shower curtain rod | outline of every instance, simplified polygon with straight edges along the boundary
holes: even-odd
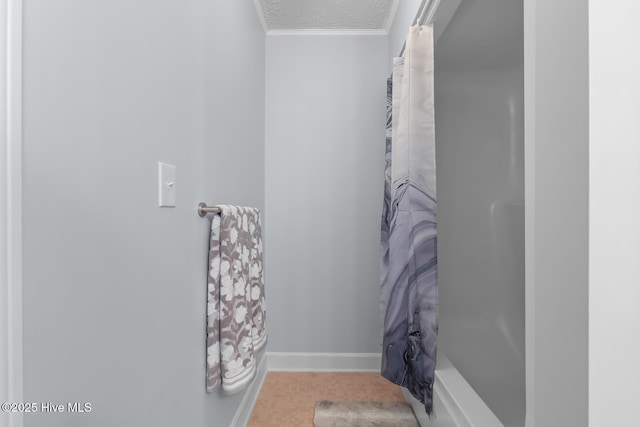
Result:
[[[427,16],[427,13],[433,1],[434,0],[423,0],[419,8],[413,21],[412,26],[423,25],[425,20]],[[400,52],[399,56],[403,58],[406,47],[406,40]]]

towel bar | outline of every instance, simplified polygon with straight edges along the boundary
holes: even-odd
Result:
[[[202,217],[206,216],[207,213],[220,213],[220,208],[216,206],[207,206],[206,203],[202,202],[198,204],[198,206],[197,211],[199,216]]]

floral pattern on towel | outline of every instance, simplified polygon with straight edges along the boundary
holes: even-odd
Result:
[[[264,347],[267,338],[265,324],[265,304],[262,259],[263,251],[260,213],[258,209],[233,206],[221,206],[221,213],[213,217],[212,222],[209,258],[207,327],[207,391],[212,392],[221,387],[226,393],[234,393],[243,389],[254,378],[256,367],[255,352]]]

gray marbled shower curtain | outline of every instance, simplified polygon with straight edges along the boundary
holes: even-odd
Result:
[[[394,383],[405,387],[424,404],[427,414],[432,412],[436,351],[438,292],[436,214],[436,183],[433,70],[433,26],[411,27],[407,41],[404,58],[394,58],[393,77],[388,81],[387,124],[384,201],[381,231],[381,309],[383,321],[382,375]]]

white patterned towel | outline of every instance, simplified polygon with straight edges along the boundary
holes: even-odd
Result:
[[[231,394],[243,390],[255,376],[256,364],[254,353],[266,345],[267,336],[265,326],[265,303],[262,262],[262,238],[260,214],[259,209],[222,205],[220,214],[213,217],[212,222],[209,258],[207,326],[207,363],[206,382],[207,392],[214,392],[221,384],[224,391]]]

